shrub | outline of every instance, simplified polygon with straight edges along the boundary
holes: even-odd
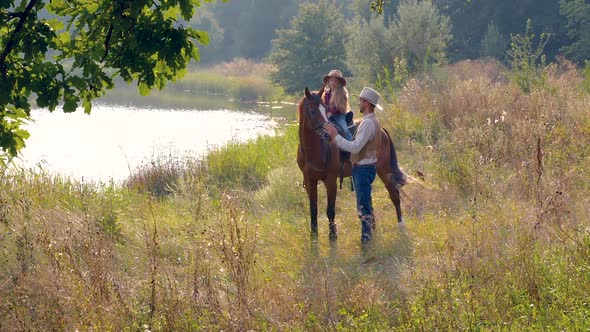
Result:
[[[546,76],[544,75],[545,57],[543,50],[548,40],[549,36],[542,33],[536,47],[533,46],[534,35],[531,30],[532,24],[530,19],[527,21],[525,31],[523,35],[518,34],[511,37],[511,46],[508,55],[512,70],[511,77],[514,83],[525,93],[529,93],[535,88],[539,88],[543,87],[546,81]]]
[[[480,54],[483,57],[489,57],[494,58],[500,60],[504,57],[507,44],[504,36],[500,32],[495,24],[492,21],[488,26],[481,43],[481,47]]]

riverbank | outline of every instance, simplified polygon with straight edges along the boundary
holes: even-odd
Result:
[[[184,77],[176,82],[170,82],[165,89],[152,91],[146,96],[141,96],[136,86],[128,85],[122,81],[116,81],[116,88],[97,101],[101,103],[128,106],[157,107],[169,109],[230,109],[251,110],[264,113],[274,117],[286,119],[290,121],[296,119],[291,107],[297,98],[293,96],[284,95],[283,89],[269,82],[269,73],[272,69],[270,65],[257,63],[243,59],[235,59],[234,61],[220,64],[211,68],[189,67]]]
[[[326,206],[324,190],[320,189],[320,235],[316,251],[310,244],[307,198],[295,160],[298,126],[288,123],[279,135],[229,145],[209,153],[204,161],[182,164],[166,160],[143,169],[123,187],[91,184],[34,173],[0,177],[0,318],[0,330],[337,330],[342,331],[427,330],[588,330],[590,313],[587,296],[590,291],[590,201],[587,196],[590,189],[590,94],[582,88],[580,74],[569,68],[548,68],[546,85],[528,95],[475,62],[449,66],[437,81],[410,80],[394,102],[378,115],[383,126],[392,133],[401,166],[413,179],[403,188],[402,205],[408,230],[400,232],[395,222],[395,212],[381,183],[376,181],[374,201],[378,220],[374,251],[366,256],[360,251],[360,229],[354,208],[354,192],[339,190],[336,217],[339,229],[338,245],[331,247],[322,206]]]
[[[246,111],[222,109],[208,110],[186,109],[160,109],[151,107],[100,105],[95,105],[91,115],[80,112],[68,114],[60,112],[52,113],[42,109],[37,109],[31,112],[32,121],[24,127],[31,135],[19,159],[13,162],[20,167],[41,169],[51,174],[58,173],[89,181],[113,182],[119,184],[131,175],[132,171],[141,166],[167,158],[181,159],[200,159],[210,150],[231,142],[244,142],[262,135],[274,135],[275,129],[283,121],[275,117],[270,117],[266,111]]]

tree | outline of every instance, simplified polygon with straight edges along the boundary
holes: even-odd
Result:
[[[448,17],[440,14],[436,6],[429,1],[401,0],[398,9],[398,15],[387,25],[384,16],[372,17],[369,23],[359,18],[351,25],[351,39],[347,46],[347,58],[354,76],[359,76],[372,83],[386,72],[395,74],[395,63],[405,62],[410,71],[426,71],[431,64],[444,63],[447,43],[452,37],[450,32],[451,28]]]
[[[561,49],[566,55],[580,64],[590,58],[590,4],[589,2],[582,0],[561,1],[560,13],[567,18],[567,34],[572,40],[571,44],[563,46]]]
[[[223,54],[222,43],[225,37],[225,30],[223,24],[220,22],[213,9],[217,4],[214,3],[201,6],[190,21],[191,28],[207,31],[209,42],[204,46],[199,48],[199,63],[204,64],[226,60],[226,58]]]
[[[285,0],[237,0],[224,4],[211,4],[204,9],[212,15],[200,17],[192,21],[193,27],[209,31],[208,27],[214,24],[220,27],[215,35],[212,35],[210,44],[201,50],[201,61],[210,63],[226,61],[236,58],[243,58],[260,60],[268,56],[271,48],[271,40],[276,38],[276,31],[287,27],[290,20],[296,15],[299,1]]]
[[[292,0],[251,0],[251,5],[248,11],[244,12],[239,18],[235,31],[236,49],[236,54],[241,57],[259,60],[267,56],[271,48],[271,40],[276,37],[276,30],[287,27],[289,22],[296,13],[297,8]]]
[[[523,92],[530,93],[535,88],[542,87],[546,81],[546,75],[544,71],[546,59],[544,52],[544,48],[548,41],[549,35],[543,33],[539,37],[536,48],[534,45],[535,35],[532,31],[532,23],[530,19],[527,21],[524,34],[519,34],[511,36],[511,46],[507,53],[511,66],[511,79]]]
[[[318,4],[305,3],[300,6],[298,14],[291,22],[290,28],[277,31],[277,39],[273,40],[273,48],[269,58],[270,62],[277,66],[277,71],[270,76],[274,83],[281,85],[289,93],[301,92],[305,86],[315,88],[322,84],[322,77],[330,70],[335,68],[346,72],[344,44],[346,40],[345,23],[344,18],[339,9],[332,1],[320,0]]]
[[[453,29],[452,33],[454,37],[449,46],[448,53],[451,61],[467,58],[477,58],[482,47],[481,42],[488,29],[489,22],[493,21],[498,28],[498,32],[505,36],[522,32],[522,27],[529,18],[533,23],[532,30],[537,34],[544,32],[552,35],[551,40],[547,43],[545,51],[549,59],[553,59],[567,40],[565,33],[566,20],[559,12],[559,0],[520,0],[516,2],[512,0],[437,0],[436,2],[443,13],[452,18]]]
[[[504,55],[506,50],[507,42],[504,37],[499,31],[498,27],[492,22],[488,26],[487,30],[482,40],[481,45],[480,55],[483,57],[491,57],[500,60],[502,59]]]
[[[390,32],[385,24],[384,16],[380,15],[372,17],[368,22],[358,16],[350,26],[350,38],[347,44],[347,62],[352,73],[356,77],[369,84],[372,84],[385,67],[389,66],[393,63],[393,59],[396,55]]]
[[[431,1],[402,0],[398,8],[398,18],[393,21],[390,29],[394,42],[393,44],[396,48],[398,54],[404,54],[407,59],[410,70],[427,71],[430,64],[439,64],[446,61],[446,48],[448,43],[452,38],[450,20],[448,16],[441,14],[436,6]]]
[[[202,0],[172,0],[162,1],[140,0],[53,0],[48,3],[41,0],[3,0],[0,4],[0,89],[0,163],[18,154],[29,134],[19,127],[29,119],[32,97],[38,107],[46,107],[53,112],[61,102],[64,112],[74,112],[80,104],[88,114],[91,110],[91,101],[114,87],[113,79],[118,75],[128,83],[136,82],[142,94],[147,94],[153,88],[163,88],[167,83],[180,77],[191,59],[199,60],[197,43],[205,44],[208,40],[207,34],[185,26],[185,22],[190,20]]]

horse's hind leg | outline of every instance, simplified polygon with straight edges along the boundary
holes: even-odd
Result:
[[[389,196],[395,207],[398,224],[403,225],[403,221],[401,208],[400,191],[393,180],[391,174],[387,174],[383,175],[380,174],[379,176],[383,182],[389,194]]]
[[[337,229],[335,221],[335,207],[336,201],[337,189],[336,178],[332,179],[328,179],[325,183],[327,195],[327,208],[326,212],[329,222],[329,238],[332,243],[336,242],[337,236]]]

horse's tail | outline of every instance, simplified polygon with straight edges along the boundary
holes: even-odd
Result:
[[[392,173],[392,177],[395,183],[400,187],[407,183],[407,176],[400,168],[398,164],[396,152],[394,147],[392,138],[386,129],[382,128],[385,133],[389,139],[390,153],[390,164]]]

